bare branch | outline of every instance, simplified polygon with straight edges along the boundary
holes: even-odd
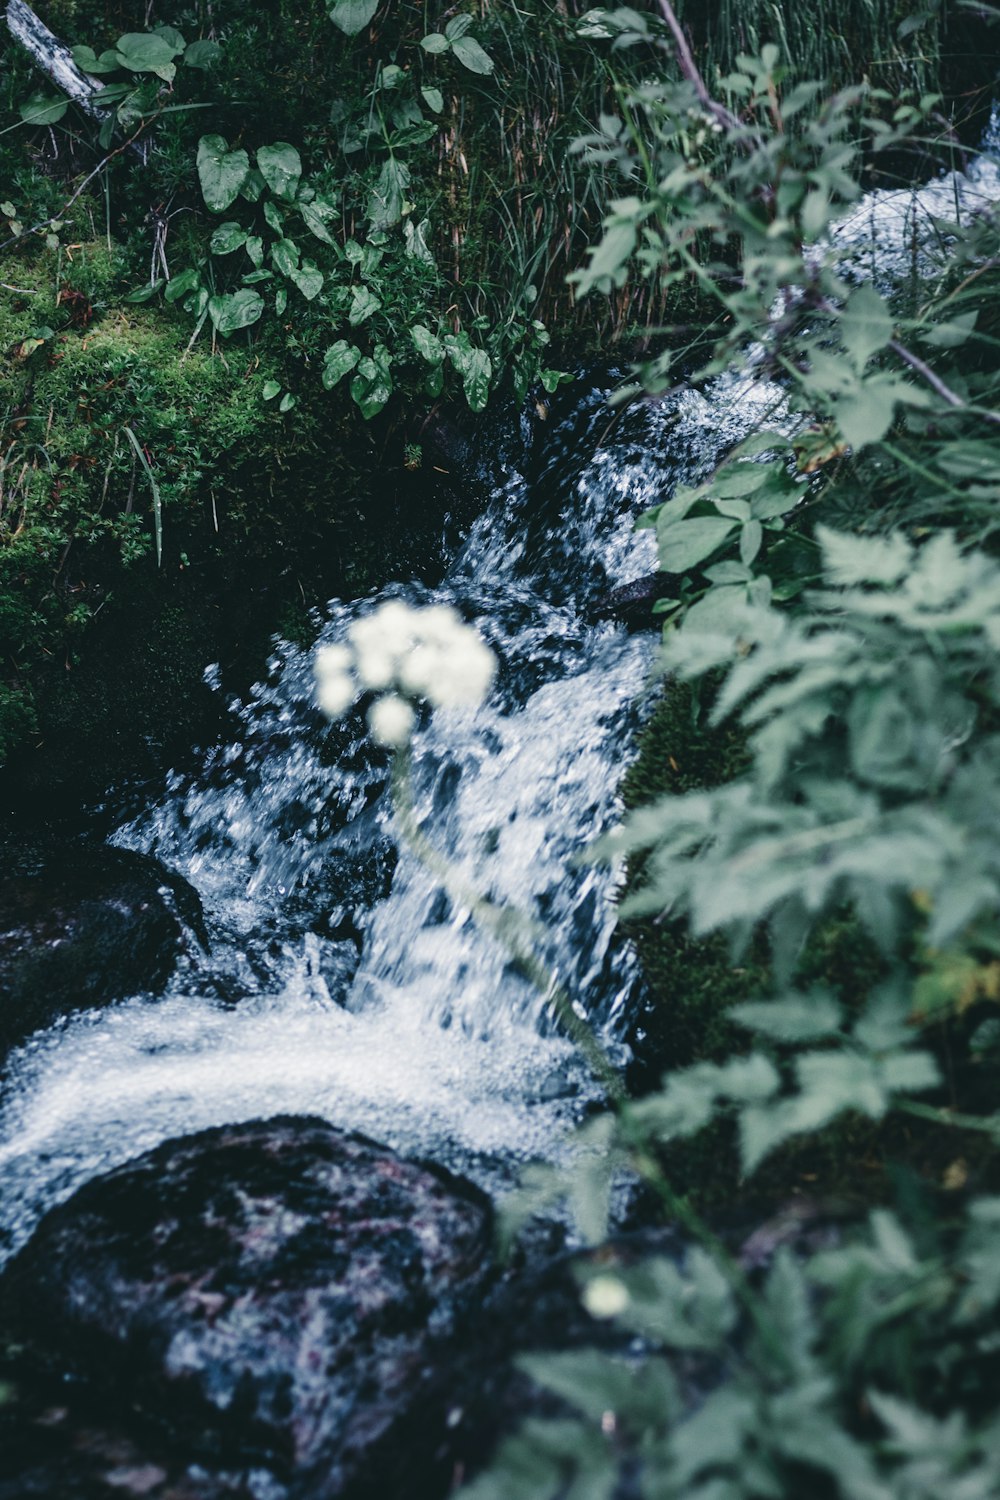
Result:
[[[24,0],[8,0],[6,15],[7,24],[12,36],[28,51],[36,65],[58,88],[93,118],[101,120],[106,119],[106,112],[93,104],[93,96],[102,86],[82,72],[73,59],[70,49],[53,34]]]

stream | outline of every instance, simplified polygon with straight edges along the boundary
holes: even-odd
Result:
[[[196,887],[204,905],[209,943],[186,953],[161,998],[140,994],[105,1010],[83,1013],[33,1038],[9,1059],[0,1106],[0,1260],[24,1243],[42,1213],[88,1180],[164,1141],[210,1126],[288,1113],[313,1115],[465,1174],[497,1194],[529,1159],[558,1159],[570,1128],[600,1096],[595,1084],[509,956],[394,838],[386,756],[367,739],[360,714],[330,726],[314,705],[313,651],[278,641],[260,684],[231,708],[231,732],[115,831],[112,844],[154,855]],[[632,530],[638,513],[711,467],[741,436],[782,419],[782,391],[749,373],[719,379],[703,395],[683,387],[661,403],[636,403],[613,414],[606,401],[614,377],[576,387],[534,435],[530,466],[527,416],[517,459],[491,460],[488,501],[455,548],[439,588],[399,581],[373,599],[331,604],[317,627],[318,643],[342,640],[351,621],[385,598],[452,605],[479,629],[501,662],[492,693],[480,711],[438,709],[421,720],[413,745],[415,801],[426,835],[481,895],[516,906],[540,925],[544,959],[614,1055],[621,1057],[639,980],[634,955],[614,930],[619,872],[576,859],[619,815],[618,789],[647,700],[657,638],[597,616],[602,595],[656,568],[653,533]],[[944,176],[919,192],[869,194],[839,231],[857,263],[890,277],[903,267],[917,222],[951,210],[973,211],[1000,196],[997,163],[984,159],[966,176]]]

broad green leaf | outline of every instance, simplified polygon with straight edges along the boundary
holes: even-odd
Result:
[[[200,138],[197,155],[197,169],[203,196],[207,206],[214,212],[221,212],[230,207],[246,180],[250,169],[248,154],[242,149],[230,151],[224,138],[216,134]]]
[[[422,324],[416,324],[410,331],[413,342],[418,353],[431,365],[440,365],[444,358],[444,348],[440,339]]]
[[[170,278],[166,285],[164,293],[165,301],[169,303],[174,303],[190,292],[196,290],[201,284],[201,272],[194,267],[190,267]]]
[[[266,187],[262,174],[255,167],[250,169],[240,191],[240,195],[248,202],[255,204],[259,201]],[[265,217],[267,208],[274,206],[269,201],[265,205]]]
[[[279,236],[284,237],[284,213],[278,204],[271,199],[264,202],[263,211],[265,220],[270,228]]]
[[[134,72],[150,72],[170,83],[176,74],[174,59],[182,49],[160,34],[130,33],[120,37],[117,43],[117,56],[121,67]]]
[[[591,289],[609,279],[616,287],[624,284],[627,263],[636,247],[637,239],[637,228],[634,221],[608,221],[601,242],[589,251],[590,263],[585,269],[574,273],[569,279],[577,285],[580,296],[586,295]]]
[[[372,357],[364,358],[359,362],[356,374],[351,383],[351,396],[361,411],[364,418],[368,420],[382,410],[392,392],[392,382],[389,370],[390,357],[384,345],[378,345]]]
[[[173,26],[160,23],[153,28],[154,34],[163,38],[174,50],[174,55],[180,55],[185,51],[186,43],[184,36]]]
[[[286,276],[291,277],[298,268],[300,256],[299,248],[293,241],[282,238],[273,244],[271,252],[274,266]]]
[[[730,536],[736,525],[735,521],[716,517],[696,517],[679,521],[667,520],[665,525],[657,524],[658,545],[661,567],[671,573],[685,572],[708,558]]]
[[[453,43],[467,33],[473,24],[473,17],[467,13],[462,13],[450,19],[445,28],[445,37]]]
[[[439,54],[450,50],[450,43],[444,34],[438,33],[431,33],[424,36],[421,40],[420,45],[423,49],[432,54]]]
[[[873,286],[864,285],[852,293],[840,316],[839,329],[841,340],[852,359],[857,372],[862,374],[871,356],[885,347],[891,338],[893,330],[892,320],[887,304]]]
[[[183,61],[186,66],[197,69],[206,70],[216,65],[222,56],[222,49],[218,43],[210,40],[198,40],[189,44],[184,52]]]
[[[452,50],[456,58],[469,70],[478,75],[490,75],[494,69],[493,59],[472,36],[462,36],[452,41]]]
[[[348,322],[353,327],[359,326],[381,308],[382,302],[367,285],[352,286],[352,300],[348,315]]]
[[[845,441],[856,451],[871,443],[879,442],[886,435],[893,421],[895,406],[895,398],[892,389],[870,380],[856,396],[845,397],[838,401],[836,407],[836,419]]]
[[[287,307],[288,295],[286,288],[280,287],[275,295],[275,312],[280,318],[285,312]]]
[[[979,317],[979,310],[959,315],[947,322],[936,324],[927,331],[922,333],[923,342],[937,348],[948,348],[957,347],[965,343],[974,329]]]
[[[290,273],[290,278],[307,301],[313,301],[324,285],[324,276],[312,260],[304,260],[300,269]]]
[[[281,389],[280,383],[272,379],[264,382],[262,389],[262,397],[265,402],[269,401],[278,395]]]
[[[740,557],[743,564],[748,567],[754,562],[760,550],[763,535],[761,521],[751,518],[742,525],[740,533]]]
[[[59,96],[47,96],[35,91],[19,107],[19,112],[22,120],[29,125],[51,125],[62,119],[68,108],[68,100]]]
[[[286,392],[279,404],[279,411],[284,414],[291,410],[296,405],[296,397],[290,392]]]
[[[330,19],[346,36],[355,36],[371,23],[378,8],[379,0],[334,0],[329,12]]]
[[[263,239],[259,236],[247,236],[245,246],[247,253],[253,265],[258,268],[262,265],[264,253],[264,248]]]
[[[330,246],[335,246],[336,242],[326,226],[326,205],[318,201],[314,203],[300,203],[298,207],[305,225],[316,238]]]
[[[231,253],[245,245],[247,241],[247,232],[238,222],[228,221],[218,227],[211,236],[210,247],[212,254],[223,255]]]
[[[216,330],[225,337],[258,321],[264,310],[264,301],[258,293],[250,289],[243,289],[231,294],[217,295],[210,298],[208,304],[209,315]]]
[[[256,154],[257,165],[267,184],[276,197],[289,201],[293,200],[302,172],[301,158],[296,148],[285,142],[278,142],[271,145],[259,147]]]
[[[443,110],[444,106],[444,99],[441,90],[435,87],[422,87],[420,92],[425,103],[432,112],[440,114]]]
[[[367,216],[373,230],[385,230],[391,228],[402,218],[406,194],[411,178],[410,170],[404,162],[390,157],[384,164],[368,201]]]
[[[430,226],[430,221],[426,218],[418,224],[413,223],[412,218],[407,218],[404,227],[404,236],[407,256],[421,261],[432,266],[436,264],[434,257],[427,243],[426,236]]]
[[[72,57],[77,66],[83,71],[89,74],[99,76],[117,71],[120,65],[117,55],[113,50],[104,51],[99,58],[90,46],[76,46],[71,49]]]
[[[324,357],[324,364],[322,374],[322,385],[328,390],[333,388],[343,376],[355,368],[361,357],[361,351],[344,340],[339,340],[328,348]]]

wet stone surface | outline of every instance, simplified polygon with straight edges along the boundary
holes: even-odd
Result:
[[[394,1492],[400,1464],[414,1484],[422,1463],[434,1470],[438,1437],[445,1438],[448,1400],[443,1372],[457,1332],[477,1305],[489,1266],[489,1202],[472,1186],[315,1120],[287,1117],[204,1132],[163,1146],[88,1185],[47,1217],[0,1281],[0,1322],[26,1341],[33,1369],[70,1370],[77,1406],[104,1409],[105,1422],[68,1421],[36,1394],[30,1420],[19,1424],[20,1478],[0,1477],[0,1500],[24,1494],[104,1495],[146,1492],[155,1497],[241,1495],[330,1497]],[[67,1490],[59,1486],[75,1450],[78,1477]],[[36,1440],[47,1419],[55,1434],[47,1455]],[[109,1436],[107,1414],[129,1435]]]
[[[186,944],[205,942],[200,900],[193,888],[154,858],[127,850],[69,845],[60,849],[22,848],[16,860],[6,860],[0,887],[0,1054],[35,1030],[73,1011],[100,1005],[142,991],[158,991],[169,978]]]

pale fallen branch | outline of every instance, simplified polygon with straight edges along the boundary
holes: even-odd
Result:
[[[102,86],[82,71],[74,61],[70,49],[51,32],[33,10],[22,0],[8,0],[6,15],[7,25],[12,35],[28,52],[39,69],[69,98],[95,119],[104,120],[108,114],[94,103],[93,97]]]

